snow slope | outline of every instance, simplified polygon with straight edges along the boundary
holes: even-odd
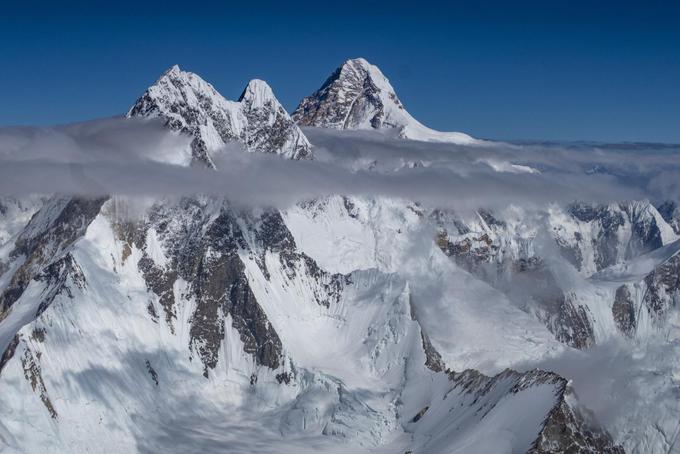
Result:
[[[342,274],[329,274],[297,248],[277,213],[252,213],[233,211],[226,202],[213,199],[195,199],[172,204],[166,201],[149,212],[145,221],[130,226],[115,217],[117,201],[106,201],[80,238],[52,258],[64,272],[34,277],[0,324],[3,336],[15,329],[12,314],[34,314],[12,339],[3,357],[0,385],[0,440],[8,452],[105,452],[201,449],[209,452],[226,448],[235,452],[304,452],[321,449],[342,452],[422,449],[431,452],[478,452],[481,446],[501,446],[508,452],[522,452],[541,439],[549,415],[565,403],[563,379],[551,374],[506,372],[492,379],[471,371],[461,375],[443,371],[443,362],[422,329],[411,286],[403,277],[375,269]],[[226,295],[228,304],[208,305],[218,311],[205,311],[212,295]],[[247,285],[253,292],[244,300],[233,289],[235,285]],[[519,421],[512,410],[518,405],[531,410]],[[465,422],[465,429],[453,429],[448,418]],[[67,219],[52,216],[47,228]],[[263,356],[261,348],[273,343],[275,348]],[[177,259],[190,260],[188,269]],[[36,312],[36,302],[46,303]],[[252,317],[264,317],[264,325]],[[494,409],[480,416],[481,409]]]

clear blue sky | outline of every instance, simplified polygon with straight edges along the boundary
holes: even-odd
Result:
[[[16,2],[15,7],[4,3],[0,16],[0,125],[63,123],[122,114],[165,69],[175,63],[204,77],[228,98],[236,98],[249,78],[266,79],[286,108],[292,110],[303,96],[311,94],[344,59],[361,56],[378,65],[392,82],[408,110],[428,126],[443,130],[461,130],[482,138],[521,139],[680,142],[680,2],[472,2],[475,6],[452,2],[388,2],[366,1],[267,2],[255,1],[231,2],[118,2]]]

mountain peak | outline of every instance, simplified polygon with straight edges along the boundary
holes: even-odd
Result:
[[[267,102],[275,101],[278,105],[278,101],[274,95],[272,89],[265,81],[258,79],[252,79],[247,85],[239,98],[239,103],[244,101],[251,102],[259,108]]]
[[[352,70],[354,71],[361,70],[365,71],[366,75],[372,70],[376,70],[382,75],[380,71],[377,66],[370,64],[366,59],[359,57],[361,58],[347,59],[339,69],[341,70]]]
[[[174,65],[165,71],[163,75],[174,74],[178,74],[182,72],[179,66],[180,65],[175,64]]]
[[[163,74],[137,101],[128,112],[127,117],[158,117],[164,120],[167,127],[193,137],[191,144],[192,161],[215,167],[212,156],[230,142],[240,142],[247,150],[278,154],[294,159],[311,158],[311,146],[300,130],[280,104],[267,83],[258,79],[250,80],[238,102],[225,99],[213,86],[194,73],[181,70],[176,64]]]
[[[333,73],[315,93],[303,99],[292,115],[294,120],[301,126],[311,126],[338,129],[362,129],[397,130],[400,137],[426,141],[464,143],[468,144],[478,142],[468,135],[460,133],[444,133],[430,129],[420,123],[407,112],[389,81],[379,68],[363,58],[348,59],[338,68]]]

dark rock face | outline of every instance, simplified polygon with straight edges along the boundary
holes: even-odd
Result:
[[[121,259],[123,263],[130,257],[133,246],[140,250],[142,256],[138,261],[137,265],[143,275],[148,290],[158,296],[158,301],[162,308],[165,315],[165,319],[172,333],[174,333],[174,320],[176,319],[174,285],[178,276],[176,270],[162,268],[155,263],[146,250],[146,236],[148,228],[148,224],[138,224],[131,222],[121,222],[114,220],[113,227],[118,239],[124,242]],[[146,309],[155,321],[158,315],[154,306],[150,303]]]
[[[75,289],[83,290],[86,285],[84,274],[69,251],[74,242],[81,237],[99,212],[106,198],[89,199],[75,198],[54,198],[47,202],[44,207],[35,214],[16,242],[11,255],[14,260],[25,258],[23,264],[16,270],[4,292],[0,297],[0,318],[21,296],[31,281],[41,282],[44,286],[36,316],[45,311],[58,295],[65,295],[72,299]],[[56,412],[48,398],[40,374],[39,365],[33,356],[25,356],[22,360],[27,378],[31,377],[32,388],[41,394],[41,398],[52,416],[56,418]],[[4,366],[13,356],[20,342],[20,337],[16,335],[4,351],[0,360],[0,373]],[[45,328],[33,330],[30,338],[38,342],[43,342],[46,335]]]
[[[247,120],[249,133],[245,135],[245,145],[249,150],[270,153],[279,153],[283,150],[292,150],[291,158],[296,159],[308,159],[312,157],[311,146],[293,120],[273,96],[270,91],[268,86],[260,87],[263,82],[259,81],[249,83],[239,99],[244,114]],[[268,96],[264,99],[258,99],[257,91],[266,90]]]
[[[142,257],[138,262],[138,267],[142,272],[148,289],[158,296],[161,305],[165,314],[165,319],[170,327],[172,332],[174,332],[173,322],[176,318],[175,305],[175,299],[173,286],[177,278],[177,273],[173,270],[165,270],[157,266],[145,251]],[[155,313],[153,306],[150,306],[152,311]]]
[[[252,355],[257,364],[276,369],[281,365],[281,342],[249,287],[244,266],[239,256],[239,251],[248,249],[237,214],[225,205],[215,217],[207,209],[210,204],[223,202],[215,200],[204,201],[192,198],[184,198],[176,205],[161,203],[152,208],[147,222],[139,224],[119,224],[116,228],[120,239],[140,250],[141,256],[137,264],[144,277],[148,289],[156,295],[165,315],[165,319],[173,333],[176,319],[177,298],[194,298],[196,306],[189,320],[190,348],[203,362],[205,376],[217,366],[220,346],[225,337],[225,317],[231,316],[233,326],[238,332],[246,353]],[[147,251],[146,237],[149,228],[154,228],[162,243],[170,262],[163,266],[157,265]],[[180,277],[190,284],[186,294],[176,295],[175,283]],[[148,311],[153,320],[157,317],[154,306],[150,303]]]
[[[386,122],[386,107],[380,96],[380,90],[370,71],[368,62],[362,59],[347,60],[341,67],[337,68],[318,90],[310,96],[303,99],[292,115],[293,119],[301,126],[312,126],[339,129],[351,129],[367,121],[374,130],[386,127],[391,128],[402,126]],[[403,106],[394,92],[390,90],[386,95],[396,109],[403,110]],[[380,75],[375,77],[385,77]]]
[[[358,218],[358,211],[355,204],[353,202],[350,198],[343,196],[342,198],[343,202],[343,205],[348,214],[351,218],[356,219]],[[413,209],[410,205],[409,208],[413,210]]]
[[[554,335],[556,339],[570,346],[581,349],[591,346],[594,342],[594,332],[587,308],[576,303],[571,295],[566,295],[559,286],[552,272],[538,256],[498,261],[499,248],[485,233],[477,238],[466,238],[456,243],[449,240],[447,233],[443,231],[438,234],[436,241],[440,249],[448,256],[453,258],[457,265],[480,278],[504,293],[512,300],[524,306],[525,309],[536,313],[538,317]],[[503,225],[488,213],[484,222]]]
[[[649,215],[645,210],[651,207],[644,205],[644,209],[634,205],[628,205],[621,207],[627,214],[631,223],[631,237],[626,247],[625,258],[630,259],[652,251],[663,246],[663,242],[661,236],[661,232],[654,217]]]
[[[571,205],[569,211],[572,216],[582,222],[598,222],[601,228],[596,238],[593,239],[593,247],[595,251],[595,262],[598,271],[616,263],[618,256],[618,246],[619,248],[618,232],[619,228],[623,226],[625,221],[621,213],[612,211],[606,206],[593,206],[589,204],[580,203]]]
[[[445,369],[445,365],[439,352],[435,348],[432,344],[428,336],[421,330],[421,339],[424,352],[425,352],[426,358],[425,366],[429,369],[435,372],[443,372]]]
[[[416,313],[409,293],[409,307],[411,318],[412,320],[417,322],[420,328],[421,344],[426,357],[425,366],[434,372],[445,372],[446,367],[441,355],[434,346],[425,332],[417,318]]]
[[[293,377],[289,372],[283,372],[276,375],[276,379],[279,384],[290,384],[291,381]]]
[[[58,415],[50,399],[42,377],[41,369],[39,361],[40,356],[39,352],[35,357],[29,348],[25,348],[24,353],[21,359],[25,379],[31,384],[33,391],[37,393],[52,418],[57,419]]]
[[[157,117],[162,119],[167,128],[192,137],[191,146],[193,163],[215,168],[210,152],[230,142],[240,142],[250,151],[280,154],[293,159],[306,159],[312,157],[311,146],[305,136],[276,99],[268,86],[262,81],[250,81],[238,102],[226,100],[209,84],[195,74],[183,71],[175,66],[162,75],[136,102],[128,112],[127,117]],[[220,143],[214,144],[216,138]]]
[[[225,337],[225,317],[231,316],[232,326],[238,332],[246,353],[252,356],[257,364],[277,370],[282,364],[282,347],[280,339],[250,287],[241,255],[246,254],[255,260],[265,277],[270,279],[264,258],[267,252],[277,254],[284,272],[292,279],[301,271],[315,281],[314,294],[318,303],[327,307],[339,301],[344,288],[350,281],[349,276],[326,273],[309,257],[298,251],[294,240],[278,211],[266,211],[256,216],[230,208],[225,202],[213,199],[205,200],[186,198],[174,206],[160,204],[153,208],[146,224],[134,227],[121,227],[119,235],[141,250],[142,257],[138,264],[150,291],[157,295],[159,304],[163,307],[168,323],[176,319],[175,308],[177,298],[193,298],[196,307],[190,318],[190,349],[202,360],[205,376],[217,366],[220,347]],[[158,236],[169,259],[169,263],[161,267],[146,252],[145,236],[148,228],[153,228]],[[173,285],[179,277],[188,283],[186,294],[177,295]],[[217,203],[222,205],[216,214],[210,207]],[[155,311],[151,303],[149,313],[154,317]]]
[[[3,369],[8,362],[12,359],[15,353],[20,341],[20,337],[17,333],[12,339],[0,358],[0,375]]]
[[[623,285],[616,289],[615,300],[612,309],[614,320],[619,331],[628,337],[632,337],[635,332],[637,326],[635,309],[633,300],[630,291],[626,285]]]
[[[315,298],[318,304],[328,307],[338,302],[345,285],[349,285],[351,281],[350,275],[334,274],[328,273],[321,269],[313,259],[305,254],[298,251],[297,246],[292,235],[284,223],[283,219],[278,211],[269,211],[264,213],[252,227],[255,233],[255,238],[262,252],[269,251],[278,254],[282,267],[288,274],[288,278],[293,278],[301,267],[319,286],[313,289]],[[260,256],[258,262],[265,276],[269,279],[269,272],[266,267],[263,256]]]
[[[45,311],[58,295],[65,294],[71,299],[74,298],[73,293],[76,289],[83,290],[86,285],[86,280],[82,271],[70,253],[48,266],[34,279],[46,283],[46,291],[43,292],[42,300],[38,309],[38,315]]]
[[[520,271],[514,283],[525,289],[529,289],[527,293],[533,299],[536,304],[534,309],[538,317],[555,336],[558,341],[575,348],[584,349],[592,346],[595,340],[593,328],[589,311],[587,307],[580,305],[576,302],[573,294],[563,292],[558,286],[552,271],[548,269],[540,259],[536,258],[532,260],[523,262],[527,267],[524,271]]]
[[[660,323],[665,319],[665,315],[674,304],[680,294],[680,254],[676,254],[664,263],[658,266],[653,272],[646,276],[644,280],[646,287],[646,291],[643,298],[643,303],[652,317],[656,322]]]
[[[467,370],[459,373],[449,372],[449,377],[454,388],[458,388],[475,397],[471,405],[478,407],[477,412],[484,415],[493,407],[493,402],[483,398],[494,393],[514,394],[541,385],[553,385],[556,390],[556,404],[551,410],[529,452],[533,454],[558,453],[594,453],[624,454],[623,449],[614,443],[611,437],[597,422],[592,414],[587,409],[574,406],[575,399],[569,398],[572,393],[565,379],[555,373],[536,369],[522,373],[508,369],[493,377],[488,377],[475,370]]]
[[[418,422],[425,414],[429,409],[429,406],[426,406],[418,412],[412,419],[411,422]]]
[[[575,304],[567,297],[557,304],[556,312],[544,314],[539,314],[539,319],[542,319],[546,325],[555,336],[557,340],[575,348],[582,349],[588,348],[594,344],[594,333],[591,321],[587,307]]]
[[[458,242],[453,242],[449,240],[446,231],[441,231],[437,236],[436,241],[439,247],[447,256],[452,257],[459,266],[476,275],[481,276],[486,276],[485,280],[495,280],[495,276],[490,276],[488,273],[495,274],[495,266],[488,266],[494,264],[499,247],[493,243],[487,234],[482,234],[478,237],[468,237]]]
[[[491,211],[483,209],[477,211],[479,215],[484,221],[488,226],[494,226],[502,228],[506,228],[506,223],[496,218]]]
[[[212,167],[213,165],[208,153],[208,147],[205,141],[201,136],[199,127],[196,123],[199,119],[200,113],[196,108],[180,103],[171,105],[170,110],[185,119],[185,123],[176,118],[164,118],[164,123],[167,128],[193,137],[190,145],[194,162],[201,163]],[[151,94],[147,91],[139,98],[128,114],[130,117],[149,117],[160,116],[157,102]],[[236,140],[236,136],[231,133],[226,127],[222,126],[216,128],[221,139],[226,142]],[[209,110],[209,119],[219,125],[224,125],[227,120],[220,114]],[[211,107],[211,101],[206,103],[205,97],[202,101],[207,107]]]
[[[580,221],[585,222],[591,222],[596,220],[607,215],[602,211],[606,211],[606,206],[595,206],[591,204],[585,203],[575,203],[570,205],[568,211],[572,216]]]
[[[429,217],[435,224],[440,226],[439,231],[435,239],[437,245],[445,254],[453,259],[457,265],[480,278],[493,286],[498,287],[501,280],[506,280],[504,274],[515,266],[513,262],[514,258],[507,253],[507,245],[501,244],[500,240],[491,238],[495,233],[502,234],[507,228],[507,224],[498,218],[489,210],[481,209],[476,212],[484,225],[479,233],[475,235],[465,222],[457,218],[455,213],[445,210],[434,210]],[[525,254],[516,259],[530,259]]]
[[[158,376],[157,372],[155,370],[152,366],[149,360],[146,360],[145,363],[146,369],[155,385],[157,386],[159,385]]]
[[[246,353],[252,355],[258,364],[277,369],[281,363],[282,348],[281,342],[251,290],[245,273],[245,269],[238,252],[248,248],[237,218],[231,210],[223,208],[217,217],[211,218],[204,213],[201,203],[188,199],[183,201],[177,209],[167,211],[161,207],[152,215],[150,220],[163,240],[171,257],[171,263],[167,269],[160,269],[148,259],[141,258],[139,268],[153,270],[145,275],[149,288],[157,294],[164,308],[174,305],[173,285],[178,276],[189,282],[189,295],[196,300],[196,307],[190,319],[190,347],[200,358],[204,366],[204,375],[208,377],[208,370],[216,367],[221,343],[225,335],[225,316],[232,315],[232,325],[238,332]],[[182,223],[172,228],[168,227],[173,217],[182,219]],[[165,312],[174,318],[174,309]]]
[[[25,256],[23,264],[16,270],[4,292],[0,296],[0,318],[20,297],[31,280],[35,278],[47,265],[54,265],[45,269],[41,279],[48,280],[56,280],[58,274],[62,274],[68,270],[73,270],[77,275],[72,258],[68,258],[58,264],[55,264],[75,241],[83,235],[89,225],[99,212],[106,198],[99,198],[91,199],[74,197],[66,199],[54,198],[35,214],[22,234],[16,240],[15,247],[11,254],[11,259],[18,259]]]
[[[663,246],[660,230],[655,219],[647,210],[652,207],[646,204],[634,205],[595,205],[584,203],[575,203],[568,206],[568,211],[572,217],[582,222],[591,223],[598,226],[598,235],[592,239],[592,246],[595,252],[595,263],[598,271],[617,263],[619,257],[629,259],[646,253]],[[573,245],[560,244],[565,257],[581,270],[582,260],[580,253],[572,250],[582,239],[575,238],[577,244]],[[631,233],[630,239],[624,244],[620,244],[619,231],[627,222],[630,223]]]
[[[280,340],[257,301],[250,288],[238,252],[245,244],[242,234],[234,218],[227,212],[222,212],[209,228],[202,242],[203,253],[196,257],[192,272],[184,277],[191,283],[197,306],[191,322],[191,334],[193,344],[197,349],[206,367],[214,368],[217,362],[219,344],[224,336],[224,319],[218,316],[218,309],[224,314],[231,314],[234,328],[238,331],[246,352],[254,356],[257,363],[275,369],[279,367],[282,347]]]
[[[563,453],[586,454],[624,454],[624,449],[620,446],[615,444],[610,435],[596,421],[593,414],[585,408],[569,405],[563,397],[560,403],[552,411],[544,423],[544,427],[528,453],[533,454]],[[563,393],[569,395],[570,391],[568,387]]]

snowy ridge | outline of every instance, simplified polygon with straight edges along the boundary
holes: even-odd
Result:
[[[127,117],[161,117],[170,129],[194,136],[191,145],[193,160],[214,167],[212,155],[227,144],[234,141],[243,144],[247,150],[278,154],[291,159],[305,159],[311,157],[311,145],[281,105],[266,82],[259,80],[250,80],[238,101],[230,101],[221,96],[214,87],[194,73],[183,71],[176,65],[164,73],[137,101],[127,113]]]
[[[518,453],[539,442],[551,414],[561,405],[564,380],[550,374],[545,382],[514,371],[484,379],[478,372],[444,373],[444,360],[456,357],[418,301],[424,288],[412,288],[402,275],[374,269],[331,275],[300,250],[283,217],[275,212],[253,213],[234,210],[224,201],[208,197],[156,204],[141,222],[121,221],[116,214],[125,210],[123,201],[108,200],[79,237],[73,237],[59,268],[45,277],[35,276],[11,307],[10,316],[0,324],[3,334],[18,329],[3,355],[0,385],[0,438],[9,452],[64,452],[68,450],[114,452],[120,450],[173,450],[185,447],[235,446],[235,452],[306,452],[309,439],[331,451],[375,452],[416,449],[444,453],[453,445],[472,452],[490,441]],[[51,207],[34,219],[48,231],[61,230],[73,220],[82,225],[77,210],[74,218],[49,215]],[[382,213],[403,227],[404,213],[396,206]],[[512,410],[517,405],[532,409],[519,426]],[[238,441],[230,435],[235,427],[252,435]],[[270,434],[260,426],[263,418],[279,430]],[[43,310],[35,310],[41,295],[51,295]],[[14,314],[24,314],[23,324],[8,324]],[[385,259],[381,268],[396,266],[400,258]],[[451,431],[452,421],[465,421],[465,429]],[[478,364],[471,355],[454,361]],[[30,238],[45,237],[32,226]],[[527,346],[518,338],[515,353]],[[357,199],[354,214],[365,211]],[[441,314],[449,325],[455,314]],[[164,439],[163,429],[178,434]],[[419,320],[428,321],[426,335]],[[453,339],[460,347],[466,336]],[[115,400],[106,390],[116,389]],[[550,434],[550,443],[561,443]]]
[[[448,142],[460,144],[476,144],[482,142],[465,134],[457,132],[439,132],[426,127],[410,115],[405,109],[388,80],[379,69],[362,58],[348,60],[333,73],[316,92],[302,100],[292,115],[298,125],[340,129],[364,129],[395,130],[400,137],[415,140],[435,142]]]
[[[551,207],[546,219],[532,217],[518,207],[492,213],[483,209],[471,216],[437,210],[430,212],[418,206],[383,200],[375,201],[353,198],[333,197],[287,211],[285,217],[301,247],[324,266],[377,267],[407,275],[417,317],[445,362],[456,371],[472,368],[492,374],[510,365],[561,354],[558,349],[551,349],[549,338],[583,349],[627,338],[646,346],[651,358],[660,355],[653,349],[672,347],[656,346],[660,337],[675,339],[679,335],[677,311],[671,310],[678,268],[668,258],[677,257],[677,241],[655,250],[661,242],[660,233],[669,226],[663,221],[656,224],[655,208],[645,202],[630,205],[603,207],[580,205],[580,209]],[[664,404],[658,413],[656,400],[641,396],[668,395],[668,380],[656,380],[646,360],[627,372],[638,382],[625,390],[640,397],[634,411],[622,412],[613,425],[617,441],[625,442],[627,452],[667,452],[669,435],[680,420],[677,413]],[[588,268],[576,269],[571,247],[593,257],[596,250],[609,251],[600,261],[617,263],[611,269],[645,270],[626,278],[632,282],[648,279],[658,291],[645,291],[648,285],[643,282],[631,294],[631,302],[623,304],[617,294],[621,281],[604,282],[590,278]],[[456,264],[453,268],[443,260],[432,260],[424,269],[412,259],[425,252],[413,236],[426,218],[437,227],[436,246]],[[563,230],[553,227],[578,223],[580,235],[566,236]],[[447,298],[445,304],[432,306],[433,295],[461,295],[461,299]],[[440,288],[433,276],[442,273],[450,287]],[[626,324],[628,312],[637,314],[638,323]],[[479,280],[490,285],[501,294],[495,294],[483,289]],[[529,332],[513,333],[510,326],[528,327]],[[451,321],[439,324],[448,310],[452,311]],[[654,278],[645,278],[649,271],[658,268]],[[537,321],[544,324],[552,333],[543,332]],[[677,371],[677,363],[670,362],[667,369]],[[492,308],[503,300],[502,310]],[[536,316],[522,319],[526,312]],[[537,352],[527,349],[541,345]],[[484,313],[474,313],[482,305]],[[663,428],[663,433],[657,432],[655,425]],[[518,307],[524,310],[516,312],[509,309]],[[428,305],[417,304],[427,298]],[[475,332],[486,333],[481,339]]]

